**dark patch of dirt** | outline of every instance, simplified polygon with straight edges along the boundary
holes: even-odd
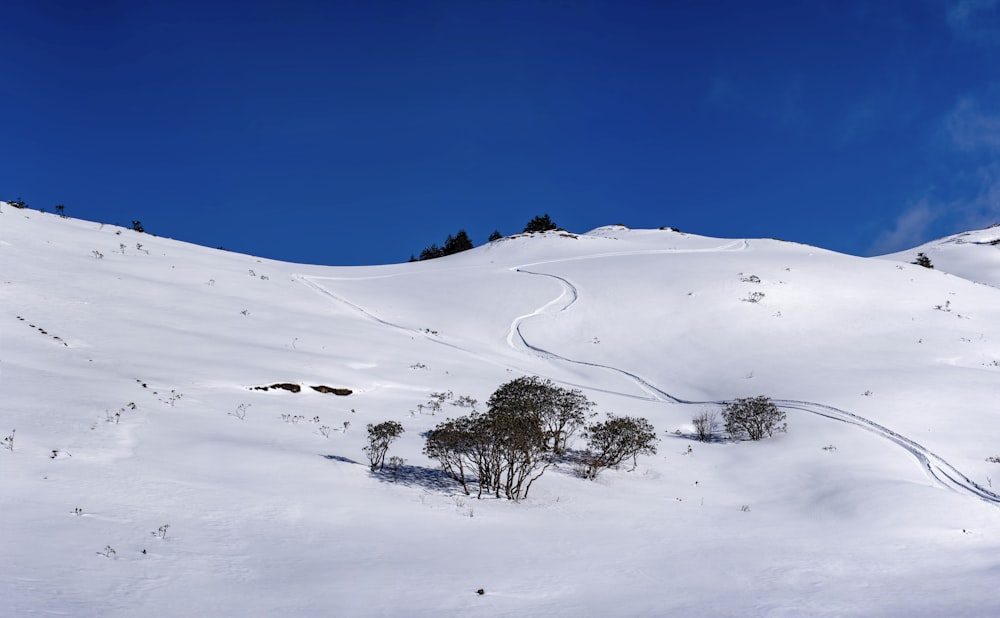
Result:
[[[290,383],[276,383],[269,386],[262,386],[252,387],[251,390],[259,390],[266,391],[270,389],[280,389],[290,391],[290,392],[297,393],[301,391],[301,385]]]
[[[312,386],[311,388],[316,391],[322,393],[331,393],[335,395],[342,396],[346,396],[351,395],[353,391],[351,389],[343,388],[336,388],[323,385],[319,385],[317,386]]]

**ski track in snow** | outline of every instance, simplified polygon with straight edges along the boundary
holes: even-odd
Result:
[[[525,321],[542,315],[562,313],[579,300],[579,290],[570,281],[557,275],[526,269],[547,264],[628,255],[733,251],[749,249],[750,243],[744,239],[714,248],[686,250],[654,250],[582,256],[536,262],[510,268],[515,272],[554,279],[563,288],[557,297],[531,312],[514,318],[506,338],[507,346],[524,353],[529,353],[551,361],[566,363],[617,373],[634,382],[647,396],[595,388],[591,386],[575,384],[568,385],[614,394],[621,396],[681,405],[726,405],[728,401],[694,401],[682,399],[663,390],[637,374],[617,367],[568,358],[530,343],[523,335],[521,327]],[[904,449],[916,459],[929,477],[940,486],[975,497],[1000,506],[1000,495],[983,487],[971,479],[946,460],[915,441],[869,419],[853,413],[820,403],[795,400],[771,400],[782,409],[799,411],[850,424],[875,434]],[[491,361],[478,353],[454,344],[436,339],[424,332],[379,318],[363,307],[335,294],[303,275],[295,277],[320,294],[352,308],[377,323],[411,334],[418,334],[439,344]]]
[[[957,492],[967,494],[993,504],[1000,505],[1000,496],[976,483],[943,458],[915,441],[857,414],[819,403],[795,400],[771,400],[784,410],[796,410],[847,423],[871,432],[899,446],[916,458],[929,477],[940,485]],[[557,309],[555,313],[565,311],[579,299],[579,290],[565,278],[556,275],[526,270],[522,267],[516,267],[516,272],[555,279],[562,285],[563,291],[558,297],[532,313],[516,318],[512,324],[507,339],[508,344],[515,347],[519,344],[523,349],[548,359],[612,371],[633,380],[641,389],[651,395],[650,399],[668,403],[690,405],[726,405],[728,401],[692,401],[679,398],[657,387],[637,374],[612,366],[568,358],[529,343],[521,331],[521,325],[525,320],[546,313],[564,299],[570,299]]]

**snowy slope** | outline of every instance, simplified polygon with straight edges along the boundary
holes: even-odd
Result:
[[[918,253],[924,253],[930,260],[935,269],[995,287],[1000,287],[1000,223],[984,229],[966,232],[935,240],[910,250],[884,256],[883,258],[897,261],[914,262]]]
[[[2,561],[0,596],[9,615],[135,616],[303,616],[996,615],[1000,511],[991,483],[1000,466],[985,459],[999,454],[1000,289],[904,263],[858,258],[780,241],[708,238],[671,231],[606,227],[584,234],[518,235],[445,259],[389,266],[340,268],[284,264],[0,204],[0,438],[16,428],[13,451],[0,450]],[[486,399],[499,384],[528,373],[584,390],[600,411],[646,416],[662,436],[658,455],[640,459],[638,470],[612,470],[589,483],[565,465],[546,471],[524,503],[466,498],[421,454],[423,431],[466,410],[448,406],[434,415],[424,405],[433,391]],[[693,443],[690,418],[726,399],[759,394],[779,398],[789,414],[789,432],[760,443]],[[389,452],[408,459],[399,481],[369,475],[363,452],[365,423],[399,420],[407,431]],[[302,392],[250,389],[279,382],[302,384]],[[315,384],[353,390],[349,396],[318,393]]]

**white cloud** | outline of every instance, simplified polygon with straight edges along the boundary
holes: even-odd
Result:
[[[881,233],[874,242],[869,253],[874,256],[912,248],[934,238],[958,232],[984,228],[1000,222],[1000,162],[978,168],[969,181],[971,186],[970,195],[949,201],[937,200],[927,195],[904,210],[896,219],[891,229]]]
[[[913,247],[926,242],[931,226],[938,217],[937,210],[929,199],[925,198],[912,205],[899,216],[894,223],[892,229],[882,232],[875,241],[871,253],[875,255],[890,253]]]
[[[959,38],[985,44],[1000,43],[1000,0],[958,0],[947,5],[946,14],[947,23]]]
[[[963,227],[967,229],[980,228],[1000,222],[1000,162],[982,167],[977,172],[979,184],[979,191],[973,199],[962,205]]]
[[[965,97],[959,101],[945,119],[945,127],[950,138],[960,149],[968,151],[983,149],[1000,152],[1000,111],[993,113],[984,110],[978,99],[971,97]]]
[[[940,124],[943,139],[936,157],[951,173],[935,191],[945,191],[944,197],[929,191],[902,211],[888,230],[881,233],[871,247],[871,254],[885,254],[911,248],[940,236],[985,227],[1000,222],[1000,84],[994,84],[972,96],[964,96],[945,114]],[[954,19],[972,19],[982,10],[1000,7],[1000,0],[968,0],[957,4],[954,10],[962,13]]]

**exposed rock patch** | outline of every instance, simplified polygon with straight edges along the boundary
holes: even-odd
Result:
[[[252,387],[252,390],[259,390],[266,391],[270,389],[281,389],[296,393],[301,391],[301,386],[297,384],[289,383],[277,383],[269,386],[262,386]]]
[[[289,383],[276,383],[270,385],[250,387],[250,390],[255,390],[266,391],[274,389],[286,390],[290,392],[297,393],[303,389],[299,384]],[[339,396],[347,396],[353,393],[352,389],[337,387],[332,387],[324,385],[318,385],[309,387],[318,392],[326,394],[333,394]]]
[[[346,396],[351,395],[353,391],[351,389],[343,388],[336,388],[323,385],[313,386],[312,385],[312,389],[322,393],[331,393],[340,396]]]

